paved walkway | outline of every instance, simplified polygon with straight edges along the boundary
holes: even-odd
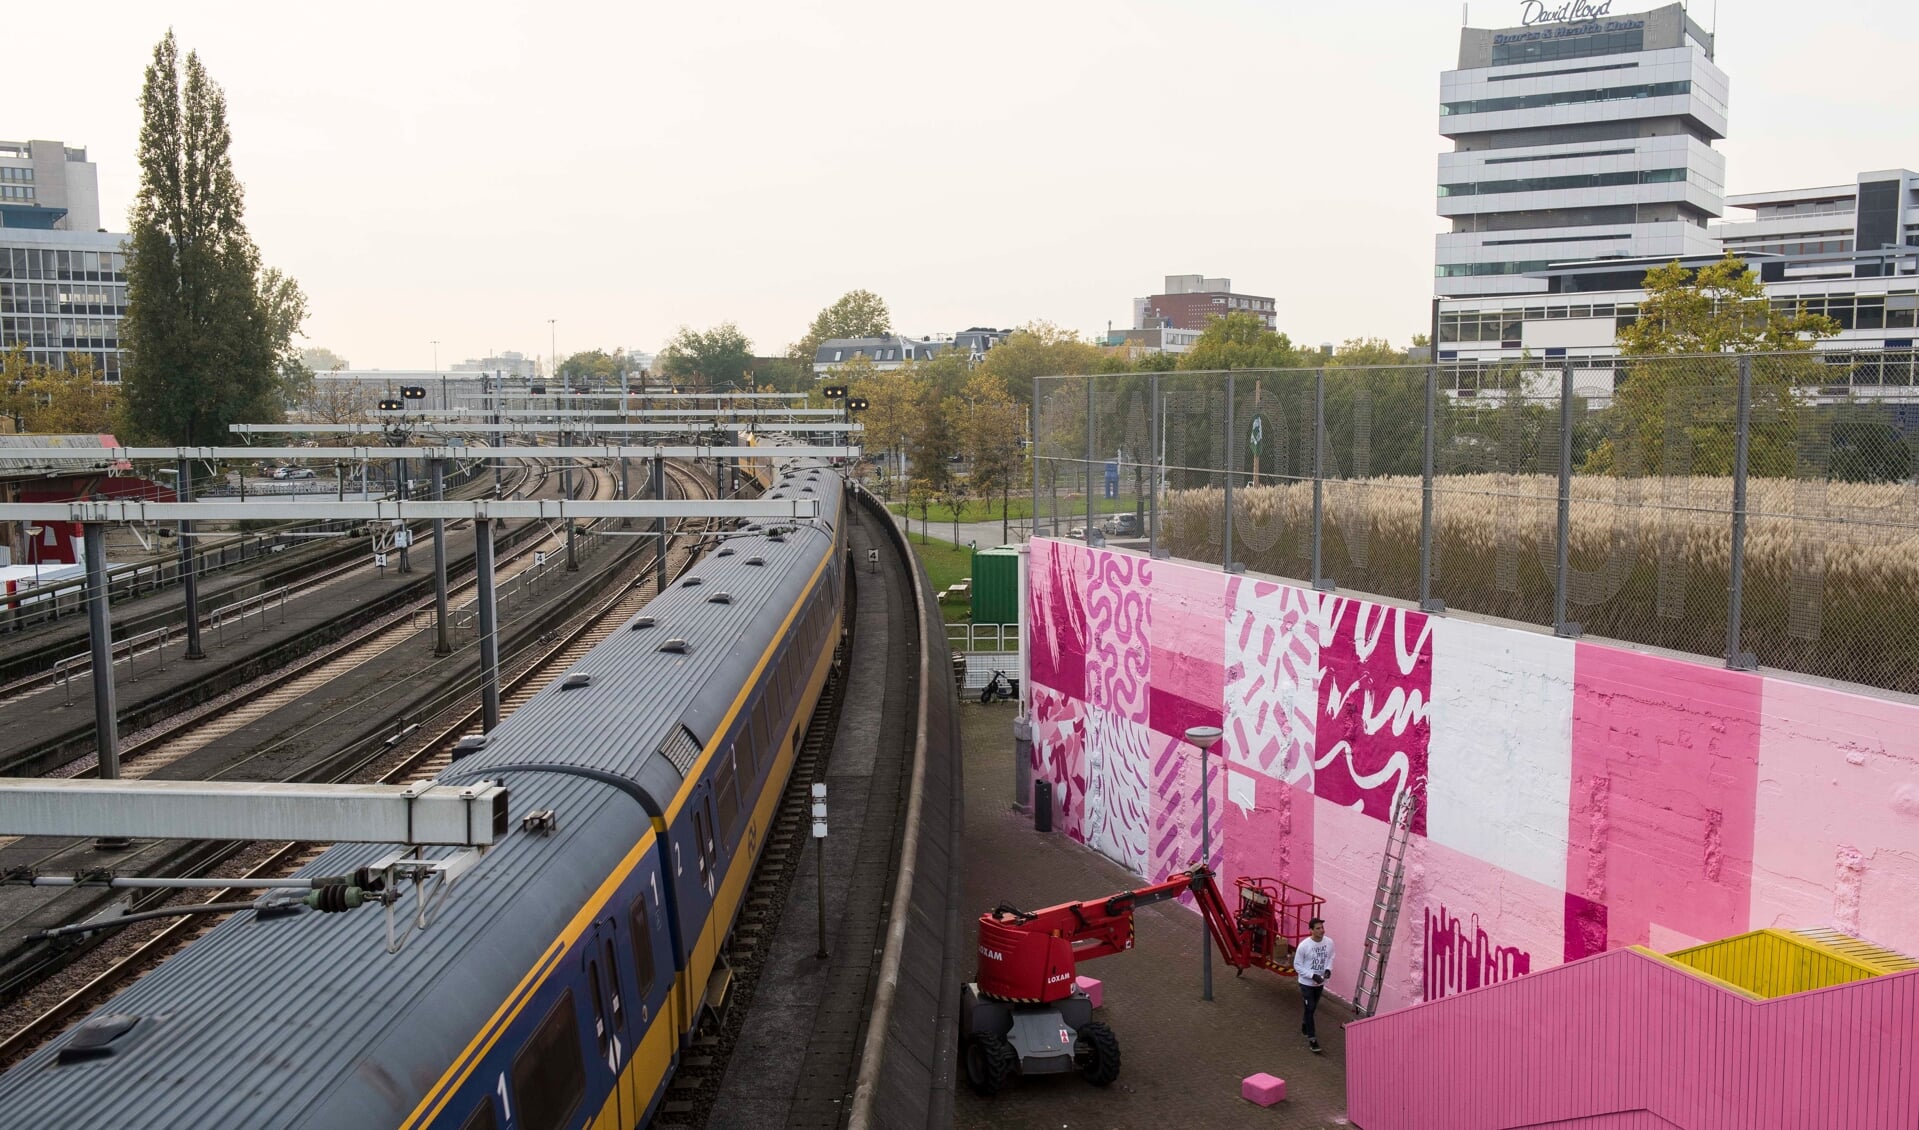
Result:
[[[1300,998],[1295,982],[1253,969],[1239,977],[1214,954],[1214,1002],[1201,1002],[1202,920],[1174,901],[1140,910],[1135,950],[1082,965],[1081,973],[1104,981],[1105,1002],[1100,1014],[1120,1038],[1123,1069],[1110,1088],[1094,1088],[1075,1074],[1028,1078],[991,1100],[960,1087],[956,1128],[1080,1128],[1258,1127],[1273,1130],[1346,1126],[1343,1023],[1351,1013],[1329,998],[1317,1016],[1324,1054],[1313,1056],[1299,1032]],[[1143,880],[1060,833],[1037,834],[1029,818],[1013,812],[1012,705],[961,704],[966,790],[964,845],[968,919],[1002,901],[1028,909],[1101,896],[1143,885]],[[1288,1099],[1269,1109],[1240,1098],[1240,1080],[1262,1070],[1287,1080]],[[1356,960],[1360,938],[1339,938],[1346,961]]]

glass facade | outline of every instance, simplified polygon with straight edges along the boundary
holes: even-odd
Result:
[[[1493,47],[1492,66],[1500,66],[1545,61],[1583,58],[1640,51],[1644,49],[1644,29],[1635,29],[1582,36],[1498,44]]]
[[[1442,197],[1469,196],[1516,192],[1540,191],[1683,182],[1687,179],[1687,170],[1683,168],[1633,170],[1444,184],[1438,185],[1438,195]]]
[[[97,371],[110,381],[119,379],[122,355],[119,342],[119,321],[126,311],[125,255],[119,252],[41,247],[0,246],[0,352],[21,344],[30,361],[59,368],[69,368],[70,354],[89,354]]]
[[[1691,83],[1688,79],[1679,81],[1595,89],[1545,92],[1531,94],[1441,103],[1441,116],[1449,116],[1622,100],[1632,100],[1686,94],[1691,91]]]

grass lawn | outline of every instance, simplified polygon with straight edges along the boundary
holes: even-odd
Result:
[[[909,534],[909,540],[916,553],[925,564],[933,592],[937,593],[971,576],[972,554],[967,548],[939,539],[930,539],[920,534]],[[956,599],[941,605],[944,620],[950,623],[970,620],[970,599]]]
[[[959,520],[963,522],[1000,521],[1000,506],[996,499],[990,505],[976,501],[967,505]],[[1135,512],[1135,499],[1128,494],[1116,499],[1098,499],[1095,503],[1096,513],[1107,514]],[[1032,500],[1030,494],[1012,496],[1007,509],[1008,519],[1022,521],[1031,518]],[[1060,495],[1058,504],[1062,515],[1085,514],[1085,497]],[[928,506],[928,518],[932,524],[953,523],[954,517],[951,507],[936,503]],[[894,514],[907,515],[909,508],[905,502],[893,502],[888,506]],[[920,518],[919,508],[911,507],[911,517],[917,522]]]

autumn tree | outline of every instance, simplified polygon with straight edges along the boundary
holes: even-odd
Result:
[[[1020,327],[986,353],[979,364],[979,370],[999,376],[1008,391],[1021,405],[1031,402],[1035,379],[1053,376],[1087,374],[1096,371],[1101,361],[1101,349],[1080,339],[1076,332],[1062,329],[1050,322],[1036,321]]]
[[[323,372],[347,370],[351,368],[351,364],[346,358],[330,348],[315,346],[306,348],[301,351],[301,359],[307,368],[315,372]]]
[[[969,378],[961,396],[956,399],[961,446],[969,461],[972,492],[985,501],[999,495],[1002,521],[1002,541],[1010,540],[1008,511],[1011,489],[1027,482],[1023,441],[1027,413],[1014,399],[1002,378],[992,372],[976,371]]]
[[[177,444],[222,444],[230,438],[227,425],[240,420],[279,420],[287,398],[285,383],[305,302],[293,280],[261,268],[259,253],[243,223],[243,192],[233,169],[224,95],[191,51],[181,65],[171,31],[156,47],[141,93],[143,120],[139,146],[140,186],[129,220],[128,310],[120,330],[129,358],[123,377],[123,414],[131,437]]]
[[[821,343],[831,339],[881,336],[892,332],[890,314],[886,302],[878,295],[863,288],[848,292],[817,314],[804,337],[789,349],[789,357],[805,366],[811,366]]]
[[[697,387],[708,390],[749,387],[753,361],[751,341],[730,321],[703,332],[682,326],[661,352],[658,359],[659,368],[677,385]]]
[[[1824,367],[1808,353],[1816,340],[1838,333],[1838,324],[1826,316],[1774,308],[1758,276],[1731,253],[1716,263],[1693,270],[1676,261],[1647,272],[1637,318],[1617,334],[1620,353],[1628,362],[1615,388],[1613,402],[1602,422],[1607,434],[1593,443],[1581,466],[1589,473],[1661,473],[1669,454],[1687,460],[1687,466],[1670,468],[1671,473],[1726,475],[1733,471],[1737,366],[1733,354],[1783,354],[1754,360],[1752,367],[1753,426],[1749,434],[1749,469],[1755,475],[1791,474],[1799,422],[1807,406],[1794,390],[1818,379]]]
[[[112,432],[119,387],[101,380],[89,354],[71,353],[67,367],[58,368],[29,361],[22,346],[16,343],[0,360],[0,412],[11,417],[19,432],[45,434],[96,434]]]

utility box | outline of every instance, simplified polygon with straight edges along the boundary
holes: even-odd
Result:
[[[1003,547],[978,551],[973,558],[973,573],[971,591],[971,619],[974,624],[1016,624],[1023,620],[1018,602],[1020,555],[1015,547]]]

